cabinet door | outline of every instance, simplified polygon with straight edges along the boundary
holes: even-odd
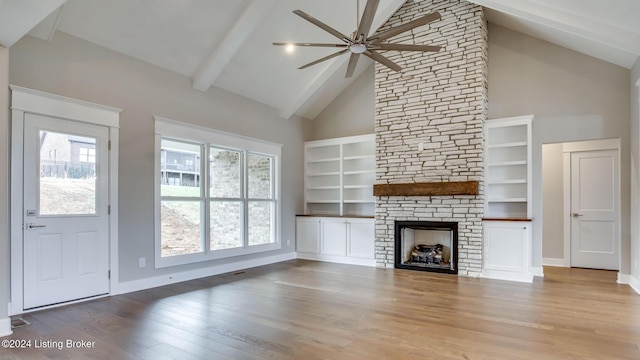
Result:
[[[374,232],[375,225],[373,219],[353,219],[348,221],[347,228],[348,226],[348,243],[347,256],[370,259],[374,259],[375,239],[375,230]]]
[[[321,233],[322,242],[321,249],[322,254],[340,256],[346,256],[347,232],[347,222],[343,219],[336,219],[324,218],[321,223],[322,230]]]
[[[296,220],[296,251],[301,252],[318,254],[320,249],[320,218],[308,217],[310,218],[298,217]]]
[[[487,270],[492,270],[525,273],[529,273],[530,254],[529,243],[531,228],[530,222],[484,222],[484,268]]]

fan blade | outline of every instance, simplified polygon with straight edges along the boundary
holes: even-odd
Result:
[[[301,17],[331,34],[340,39],[346,43],[350,44],[351,42],[350,38],[343,34],[326,24],[311,16],[300,10],[294,10],[293,13]]]
[[[441,47],[439,46],[415,45],[407,44],[379,44],[373,46],[373,50],[386,50],[409,51],[415,51],[432,52],[436,52],[440,51]]]
[[[345,53],[349,51],[349,49],[345,49],[338,52],[319,59],[310,63],[304,65],[298,68],[299,69],[303,69],[314,65],[340,55]]]
[[[357,41],[360,36],[362,36],[362,40],[366,39],[371,28],[372,24],[379,2],[379,0],[368,0],[358,27],[355,39],[353,40]]]
[[[371,50],[366,50],[363,54],[378,62],[391,69],[395,71],[401,71],[402,69],[401,67],[382,55],[376,52]]]
[[[348,78],[352,76],[355,70],[358,59],[360,54],[356,53],[352,53],[350,57],[346,73],[345,78]]]
[[[441,18],[440,14],[437,12],[435,12],[409,22],[405,24],[397,26],[379,34],[373,36],[369,39],[367,41],[375,44],[399,34],[403,33],[421,25],[425,25],[433,21],[437,20]]]
[[[293,46],[314,47],[345,47],[349,45],[345,44],[336,44],[316,43],[272,43],[273,45],[278,46],[287,46],[291,45]]]

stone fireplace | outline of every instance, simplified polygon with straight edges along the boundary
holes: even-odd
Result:
[[[484,127],[487,116],[487,28],[481,6],[458,0],[426,0],[422,1],[408,1],[381,29],[405,23],[425,14],[437,11],[443,16],[440,20],[398,36],[392,41],[410,44],[441,45],[439,53],[385,52],[386,56],[404,69],[398,73],[376,63],[375,93],[376,101],[376,189],[391,187],[394,191],[376,191],[376,260],[378,267],[396,267],[396,222],[456,223],[457,229],[457,243],[451,252],[457,256],[457,275],[478,276],[482,269],[482,220],[484,208]],[[475,191],[430,191],[434,189],[451,189],[450,184],[475,183]],[[403,191],[418,188],[422,191]]]

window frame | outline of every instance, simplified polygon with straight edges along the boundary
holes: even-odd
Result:
[[[155,268],[160,268],[271,251],[281,249],[280,226],[281,228],[280,177],[281,150],[282,145],[262,140],[220,131],[155,116],[154,186],[155,198],[154,250],[155,256]],[[161,197],[161,145],[162,139],[200,145],[201,150],[200,159],[200,198],[203,203],[203,210],[201,210],[201,232],[202,252],[196,253],[162,257],[161,250],[161,207],[162,201],[165,197]],[[216,250],[211,250],[210,227],[210,206],[213,201],[219,201],[224,198],[212,197],[210,193],[209,158],[211,147],[218,149],[226,149],[241,152],[241,200],[242,206],[241,221],[242,247]],[[266,244],[249,245],[248,215],[248,204],[252,201],[263,201],[272,203],[271,222],[273,226],[271,236],[274,242]],[[249,169],[248,158],[249,154],[268,157],[272,160],[270,172],[272,199],[252,199],[248,197],[248,183]]]

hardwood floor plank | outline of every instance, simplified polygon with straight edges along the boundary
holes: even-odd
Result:
[[[373,268],[299,260],[295,260],[230,274],[226,274],[23,315],[32,325],[16,328],[10,339],[95,341],[95,347],[88,349],[0,349],[0,359],[319,359],[530,359],[640,359],[640,297],[627,286],[616,284],[616,272],[581,269],[545,268],[545,277],[528,284],[401,270]]]

